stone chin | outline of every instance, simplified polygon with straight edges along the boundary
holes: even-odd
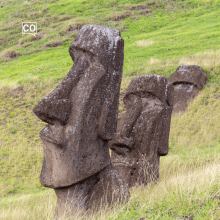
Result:
[[[88,177],[93,175],[103,169],[110,164],[110,157],[108,153],[108,146],[100,140],[97,140],[100,148],[96,148],[91,151],[88,151],[85,155],[85,152],[78,151],[78,152],[71,150],[71,148],[67,149],[61,147],[61,146],[44,139],[42,139],[43,143],[44,153],[44,159],[40,177],[40,181],[43,186],[53,188],[57,188],[69,186],[74,184],[87,178]],[[100,163],[95,163],[98,159]]]

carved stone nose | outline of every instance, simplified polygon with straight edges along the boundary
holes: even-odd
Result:
[[[114,151],[116,153],[120,155],[126,155],[127,152],[133,148],[134,142],[133,138],[129,137],[131,138],[125,137],[121,137],[120,135],[118,136],[112,141],[110,141],[109,145],[110,149]]]
[[[70,100],[68,99],[53,99],[53,97],[47,98],[49,97],[45,97],[44,99],[35,106],[33,110],[34,112],[37,116],[39,118],[43,121],[48,123],[52,125],[54,124],[54,120],[59,120],[61,124],[65,125],[67,121],[71,112],[71,107],[72,105]]]

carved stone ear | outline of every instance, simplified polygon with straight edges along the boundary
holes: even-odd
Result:
[[[105,102],[102,107],[99,124],[99,136],[104,140],[111,140],[114,136],[116,133],[117,127],[118,109],[119,103],[120,87],[122,74],[122,70],[118,72],[114,72],[110,77],[111,77],[109,85],[106,90],[105,98]]]
[[[124,57],[124,41],[119,35],[117,38],[116,36],[115,44],[116,50],[113,57],[113,69],[117,71],[121,69],[122,69]]]
[[[168,83],[167,85],[166,92],[166,96],[167,102],[170,107],[173,107],[174,97],[174,89],[173,85]]]
[[[99,127],[99,136],[104,140],[111,140],[114,136],[116,134],[117,126],[118,108],[118,102],[119,96],[116,92],[113,96],[114,97],[113,101],[109,100],[103,105],[100,118]]]
[[[35,106],[33,110],[37,117],[41,119],[41,120],[50,124],[54,124],[54,119],[56,119],[60,121],[62,125],[66,124],[67,121],[71,112],[71,109],[72,105],[70,100],[68,99],[47,99],[47,97],[45,98]]]
[[[111,69],[109,86],[107,87],[106,94],[105,98],[106,98],[105,102],[102,108],[99,125],[99,136],[104,140],[111,140],[114,136],[116,133],[117,127],[118,109],[119,103],[120,87],[123,68],[124,52],[124,40],[119,36],[115,38],[115,40],[114,45],[115,49],[114,51]]]

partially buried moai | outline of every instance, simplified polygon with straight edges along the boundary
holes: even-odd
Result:
[[[206,83],[206,78],[207,74],[200,66],[194,65],[182,65],[177,68],[177,70],[169,77],[168,82],[174,86],[174,100],[173,113],[178,113],[183,112],[187,109],[189,102],[193,100],[199,93],[199,91],[203,88]]]
[[[159,176],[159,166],[160,156],[164,156],[168,154],[169,148],[168,144],[172,109],[173,105],[173,86],[168,83],[165,77],[157,75],[147,75],[145,76],[140,76],[133,79],[127,89],[123,100],[127,111],[126,112],[119,121],[116,136],[110,143],[110,147],[112,151],[111,158],[112,163],[121,175],[127,182],[129,187],[135,186],[136,184],[140,185],[144,184],[145,185],[150,182],[158,180]]]
[[[46,97],[35,106],[33,111],[41,120],[49,124],[40,132],[40,136],[43,142],[44,156],[43,166],[40,177],[40,181],[44,187],[54,188],[57,198],[56,216],[61,216],[67,207],[70,211],[70,214],[78,209],[85,210],[103,205],[110,204],[117,199],[121,201],[128,197],[128,191],[122,179],[115,168],[111,166],[108,143],[116,133],[120,86],[123,68],[123,56],[124,42],[117,29],[102,26],[92,25],[83,26],[70,46],[69,51],[74,63],[69,72],[58,86]]]

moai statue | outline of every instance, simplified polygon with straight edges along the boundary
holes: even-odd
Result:
[[[184,112],[188,106],[189,102],[193,100],[198,94],[201,89],[203,88],[206,83],[206,78],[207,74],[200,66],[194,65],[182,65],[177,68],[177,70],[169,77],[168,82],[174,86],[174,100],[173,113],[177,113]]]
[[[115,138],[109,143],[112,151],[111,158],[112,163],[126,181],[129,187],[136,185],[145,185],[153,181],[159,180],[159,164],[160,156],[164,156],[168,154],[169,148],[168,144],[169,138],[171,116],[173,104],[173,86],[167,82],[167,80],[164,76],[156,75],[147,75],[145,76],[140,76],[133,79],[127,89],[123,100],[127,111],[118,122],[117,133]]]
[[[67,208],[74,213],[77,209],[85,210],[107,204],[110,204],[117,199],[121,201],[128,197],[128,190],[122,179],[116,169],[111,166],[108,142],[112,139],[116,132],[119,100],[120,86],[123,68],[124,51],[124,42],[120,35],[120,32],[116,29],[103,26],[91,25],[85,25],[81,29],[72,43],[69,49],[70,55],[74,63],[69,72],[58,86],[47,96],[34,107],[34,113],[43,121],[49,124],[40,132],[40,136],[43,142],[44,158],[40,179],[41,184],[46,187],[54,188],[57,198],[56,217],[61,216]]]

